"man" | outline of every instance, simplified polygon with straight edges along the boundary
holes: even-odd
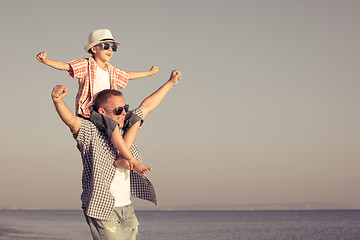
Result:
[[[53,89],[52,98],[57,112],[64,123],[69,127],[77,142],[77,146],[81,154],[83,162],[83,191],[81,197],[84,213],[94,239],[106,239],[110,240],[115,239],[136,239],[137,229],[139,224],[131,204],[130,195],[151,201],[156,204],[156,195],[151,183],[146,177],[115,166],[118,153],[116,149],[112,144],[110,139],[102,132],[88,119],[77,117],[72,112],[66,105],[63,100],[68,90],[64,86],[58,85]],[[142,120],[144,118],[157,107],[172,87],[176,85],[181,78],[181,72],[176,70],[171,73],[170,79],[156,91],[144,100],[139,107],[129,113],[125,119],[126,109],[125,99],[119,91],[113,90],[105,90],[99,93],[95,100],[95,108],[101,114],[119,123],[126,145],[130,148],[133,155],[139,160],[140,156],[137,150],[135,139]]]

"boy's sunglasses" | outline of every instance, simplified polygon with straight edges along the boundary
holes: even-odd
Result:
[[[104,43],[100,43],[94,46],[99,46],[101,45],[103,50],[108,50],[111,46],[112,51],[115,52],[117,51],[117,45],[113,44],[106,43],[102,42]]]
[[[104,108],[105,110],[113,112],[115,115],[121,115],[124,109],[126,113],[127,111],[128,113],[129,108],[129,105],[127,104],[123,107],[118,107],[112,110],[111,110]]]

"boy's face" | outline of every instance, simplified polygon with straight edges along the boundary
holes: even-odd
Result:
[[[104,50],[102,47],[102,45],[98,45],[93,47],[92,46],[92,51],[95,59],[98,59],[104,62],[109,62],[112,57],[114,52],[113,53],[111,46],[108,50]],[[107,43],[111,44],[115,44],[112,42],[107,42]]]

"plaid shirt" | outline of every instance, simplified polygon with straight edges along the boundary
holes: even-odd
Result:
[[[69,75],[74,78],[78,78],[79,89],[76,98],[76,114],[81,115],[85,117],[90,117],[90,113],[88,108],[92,105],[93,100],[94,96],[94,80],[96,76],[97,69],[97,65],[93,57],[88,58],[75,60],[67,63],[71,66],[72,70],[69,71]],[[110,64],[111,63],[106,62],[105,64],[109,72],[110,80],[110,89],[123,89],[126,85],[129,79],[129,74],[121,69],[117,68]]]
[[[82,181],[83,191],[81,195],[82,207],[86,215],[101,220],[108,220],[114,208],[114,198],[110,191],[110,186],[115,174],[115,167],[113,164],[117,157],[117,150],[112,144],[109,138],[102,132],[89,120],[81,118],[81,126],[78,135],[73,137],[77,140],[77,147],[81,153],[83,164],[83,172]],[[150,181],[144,176],[138,174],[131,171],[130,180],[131,195],[157,204],[156,196],[154,188]],[[141,157],[138,150],[137,144],[135,141],[130,150],[134,157],[139,161],[141,161]],[[131,112],[134,113],[142,119],[143,118],[142,109],[138,108]],[[122,135],[128,129],[122,129]]]

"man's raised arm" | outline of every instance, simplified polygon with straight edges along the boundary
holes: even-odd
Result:
[[[64,102],[63,99],[67,93],[68,89],[61,85],[58,85],[54,87],[51,95],[57,112],[61,119],[70,129],[73,134],[77,135],[79,131],[81,124],[81,120],[80,118],[75,116],[72,112],[67,106]]]
[[[173,71],[172,71],[171,75],[168,81],[152,94],[143,101],[140,105],[140,107],[143,111],[144,117],[145,117],[158,106],[173,86],[175,86],[182,77],[181,73],[179,70],[175,70]]]

